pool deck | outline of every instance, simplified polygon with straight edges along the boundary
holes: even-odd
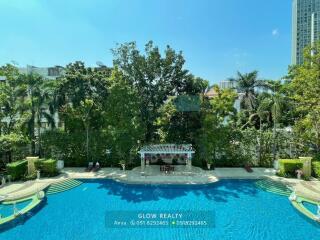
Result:
[[[82,168],[64,168],[59,176],[52,178],[42,178],[38,180],[34,180],[25,182],[16,182],[8,184],[0,188],[0,196],[4,196],[8,200],[13,200],[29,196],[48,187],[50,184],[59,182],[71,178],[76,179],[99,178],[108,178],[127,183],[136,184],[205,184],[219,181],[219,179],[256,179],[269,178],[273,180],[281,182],[291,187],[295,191],[297,195],[310,199],[317,202],[320,202],[320,181],[314,179],[309,181],[282,178],[275,175],[275,170],[268,168],[253,168],[253,172],[249,173],[242,168],[216,168],[215,170],[205,171],[196,167],[192,167],[192,169],[183,168],[183,167],[174,172],[166,174],[158,170],[158,165],[156,169],[154,166],[143,170],[139,167],[132,170],[123,171],[118,168],[103,168],[97,172],[87,172]]]

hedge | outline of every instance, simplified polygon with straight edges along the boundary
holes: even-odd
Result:
[[[312,170],[313,174],[316,178],[320,178],[320,161],[313,161],[312,164]]]
[[[35,162],[35,168],[40,171],[41,176],[48,177],[52,177],[58,175],[59,171],[58,173],[57,165],[57,161],[53,159],[47,159],[43,160],[41,159],[36,161]]]
[[[303,163],[305,162],[301,159],[280,159],[279,162],[280,171],[279,174],[281,176],[296,177],[296,170],[304,168],[303,167]]]
[[[11,175],[11,179],[14,180],[19,180],[23,178],[26,174],[28,169],[28,164],[27,160],[19,160],[21,161],[17,161],[10,163],[7,164],[6,167],[8,174],[9,175]]]
[[[42,148],[44,155],[46,159],[52,158],[55,159],[63,159],[66,167],[84,167],[88,165],[88,161],[86,156],[86,149],[83,144],[86,140],[86,133],[82,131],[78,132],[68,133],[58,129],[50,131],[44,132],[42,136]],[[113,151],[110,155],[106,154],[106,148],[109,144],[109,136],[107,136],[107,133],[99,131],[90,131],[90,136],[89,161],[97,161],[97,159],[102,166],[114,166],[118,165],[119,159],[113,159],[113,155],[117,152]]]

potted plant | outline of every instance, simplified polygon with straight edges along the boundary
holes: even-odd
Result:
[[[303,170],[301,169],[299,169],[295,171],[297,175],[297,179],[301,180],[300,179],[302,178],[303,174]]]
[[[124,171],[125,171],[126,165],[126,161],[124,160],[120,160],[119,164],[120,164],[123,170]]]
[[[211,168],[212,163],[213,163],[211,159],[206,161],[207,163],[207,169],[210,170]]]

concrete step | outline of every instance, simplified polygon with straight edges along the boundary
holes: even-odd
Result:
[[[265,191],[281,195],[285,196],[289,196],[291,193],[292,192],[288,187],[281,183],[275,181],[264,179],[260,180],[259,180],[255,183],[257,187]]]
[[[49,195],[58,193],[69,190],[78,186],[82,184],[82,182],[74,179],[69,179],[62,182],[51,184],[46,193]]]

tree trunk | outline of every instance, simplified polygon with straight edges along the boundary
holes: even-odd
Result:
[[[34,124],[35,118],[35,113],[33,109],[32,112],[30,123],[30,127],[29,131],[30,130],[31,146],[31,154],[34,155],[35,155],[35,122]]]
[[[41,157],[41,121],[38,117],[38,124],[37,128],[38,134],[38,156]]]
[[[320,132],[320,127],[317,121],[315,123],[316,139],[316,153],[319,154],[320,152],[320,137],[319,130]]]
[[[89,127],[86,123],[86,157],[88,163],[89,161]]]
[[[259,166],[261,166],[261,154],[262,156],[261,152],[262,148],[261,144],[262,132],[262,122],[260,117],[259,135]]]
[[[7,156],[5,156],[6,160],[9,160],[6,162],[10,162],[8,163],[12,162],[12,151],[8,151],[8,153],[7,151],[5,155]]]
[[[273,142],[272,149],[273,157],[273,161],[277,160],[276,159],[276,123],[274,119],[273,134]]]
[[[42,142],[41,135],[41,130],[39,127],[38,131],[39,129],[38,144],[38,155],[40,159],[42,156],[42,145],[41,140]]]

